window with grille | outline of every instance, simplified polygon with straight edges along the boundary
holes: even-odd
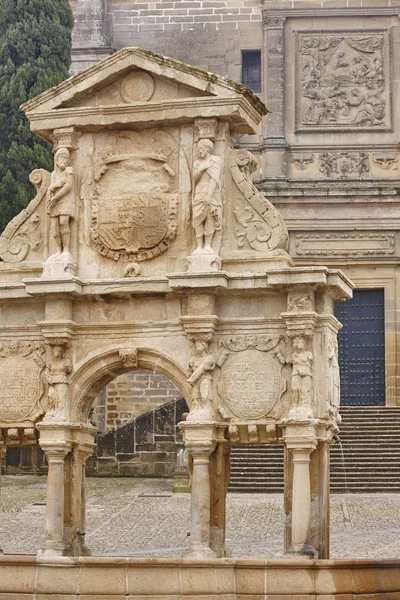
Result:
[[[261,50],[253,50],[251,51],[242,51],[242,83],[250,87],[253,91],[257,93],[261,93]]]

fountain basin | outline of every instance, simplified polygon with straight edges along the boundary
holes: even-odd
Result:
[[[3,555],[0,559],[0,600],[107,600],[218,600],[398,600],[400,596],[400,569],[398,560],[349,560],[223,559],[203,560],[185,559],[118,557],[64,557],[45,562],[39,561],[35,555]]]

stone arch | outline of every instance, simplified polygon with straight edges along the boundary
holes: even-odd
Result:
[[[79,366],[71,380],[71,420],[75,422],[86,423],[91,405],[100,390],[117,376],[135,369],[148,369],[161,372],[166,375],[179,389],[190,408],[190,387],[187,381],[187,374],[181,365],[163,354],[151,348],[140,347],[136,348],[126,345],[108,348],[92,354]],[[122,359],[123,352],[131,352],[136,357],[133,363]]]

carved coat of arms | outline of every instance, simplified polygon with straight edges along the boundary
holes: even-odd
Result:
[[[156,150],[144,148],[140,149],[136,146],[131,153],[111,154],[103,160],[95,176],[90,229],[92,243],[102,255],[115,260],[122,258],[137,261],[150,259],[164,252],[177,234],[177,209],[178,195],[176,191],[176,174],[169,157],[162,147]]]

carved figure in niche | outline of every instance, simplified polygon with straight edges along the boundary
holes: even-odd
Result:
[[[64,421],[68,420],[69,398],[68,381],[68,377],[72,370],[72,364],[69,358],[65,356],[66,351],[69,345],[67,340],[55,340],[50,342],[51,352],[51,360],[48,366],[46,376],[48,384],[48,390],[49,406],[44,421]]]
[[[306,341],[304,337],[300,336],[293,337],[293,355],[287,359],[287,363],[293,365],[291,381],[291,395],[292,403],[289,416],[295,414],[301,414],[308,417],[312,417],[313,407],[313,377],[312,372],[313,356],[311,352],[306,350]]]
[[[193,342],[195,352],[189,363],[192,374],[187,380],[192,387],[192,406],[186,421],[194,421],[209,420],[213,418],[212,394],[212,372],[217,363],[213,355],[209,351],[209,345],[212,338],[211,334],[207,334],[203,336],[195,336],[190,340]]]
[[[338,356],[338,343],[336,335],[334,335],[329,337],[328,361],[330,366],[330,384],[329,388],[330,398],[330,411],[333,418],[339,423],[341,422],[341,417],[339,413],[340,403],[340,372]]]
[[[74,169],[70,164],[71,160],[68,148],[59,148],[55,155],[55,168],[51,175],[51,180],[48,192],[47,208],[54,228],[54,237],[56,244],[56,252],[52,258],[56,258],[62,254],[69,257],[70,253],[70,242],[71,236],[70,221],[75,215],[74,174]]]
[[[194,191],[192,203],[192,224],[195,231],[197,243],[197,247],[194,253],[213,253],[214,251],[211,246],[212,239],[216,232],[221,230],[222,199],[221,164],[221,159],[212,153],[214,146],[213,142],[208,139],[201,139],[198,144],[198,151],[199,157],[194,163],[193,177],[194,183]]]

